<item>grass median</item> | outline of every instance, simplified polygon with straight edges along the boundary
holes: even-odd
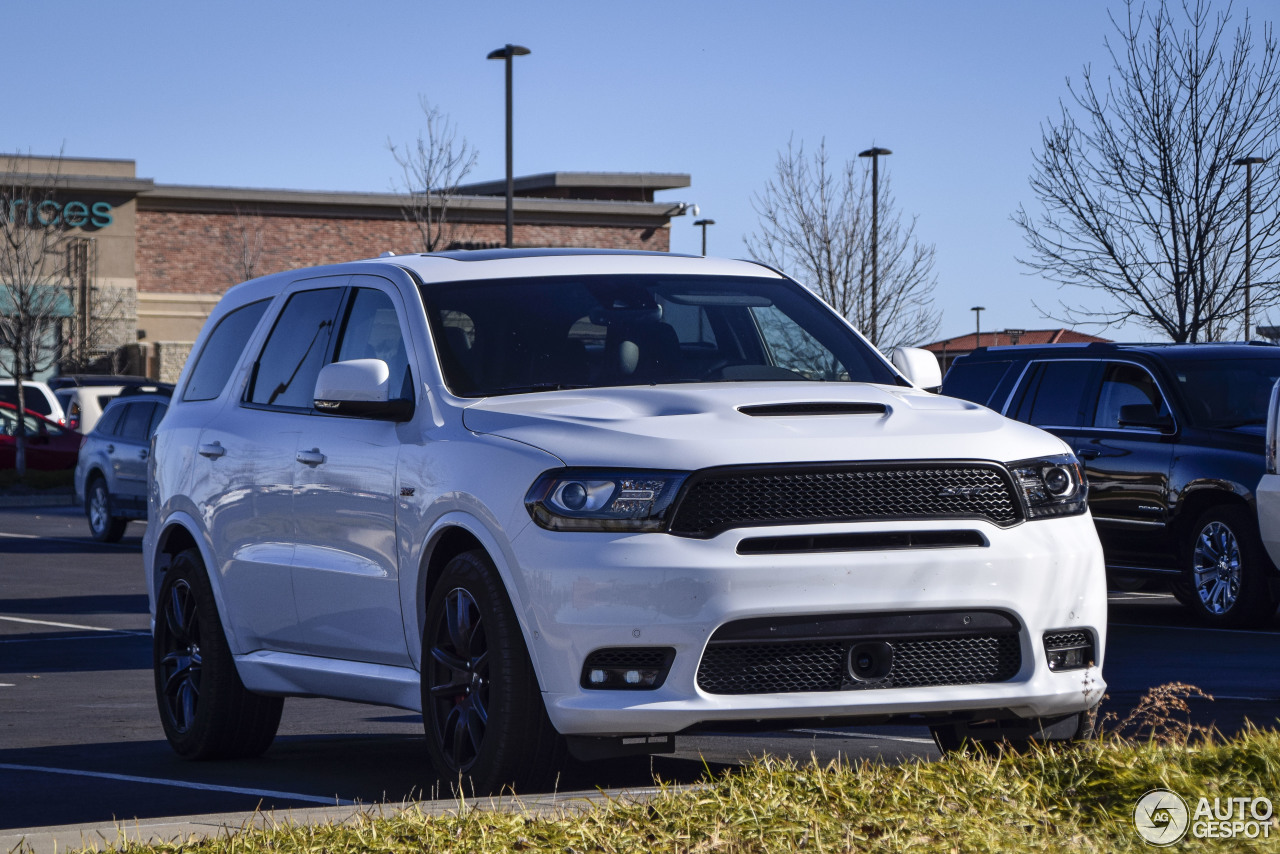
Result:
[[[1176,695],[1167,691],[1153,718],[1112,722],[1113,733],[1079,744],[1030,748],[1025,751],[951,756],[940,762],[809,764],[765,758],[691,788],[662,787],[644,802],[618,799],[548,817],[497,811],[462,802],[448,815],[427,816],[414,808],[394,815],[361,814],[349,822],[247,829],[213,838],[158,845],[122,844],[128,852],[206,852],[222,854],[316,854],[440,852],[611,852],[914,851],[929,852],[1152,851],[1136,831],[1133,816],[1138,799],[1156,787],[1179,793],[1193,812],[1199,798],[1265,797],[1280,802],[1280,733],[1250,727],[1231,739],[1159,719]],[[1169,850],[1274,851],[1280,849],[1280,829],[1273,814],[1253,827],[1256,836],[1214,841],[1188,836]]]

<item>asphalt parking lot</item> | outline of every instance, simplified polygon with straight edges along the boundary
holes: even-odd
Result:
[[[398,802],[439,792],[422,745],[420,717],[398,710],[313,699],[288,699],[278,739],[262,758],[242,761],[190,763],[179,760],[166,744],[155,712],[150,669],[150,641],[140,553],[141,524],[134,523],[118,546],[93,543],[79,510],[0,510],[0,830],[142,818],[356,803]],[[1104,711],[1123,716],[1149,687],[1170,682],[1192,683],[1216,699],[1191,703],[1195,722],[1233,732],[1247,720],[1274,726],[1280,705],[1280,620],[1259,631],[1209,630],[1192,624],[1189,614],[1165,594],[1113,593],[1106,676],[1110,689]],[[561,781],[560,791],[649,785],[652,771],[676,782],[697,780],[706,768],[727,767],[758,753],[820,758],[932,759],[938,756],[924,728],[818,728],[758,735],[712,734],[678,738],[675,756],[585,766]]]

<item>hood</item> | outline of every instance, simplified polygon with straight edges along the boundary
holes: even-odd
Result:
[[[1068,446],[1046,432],[1005,418],[977,404],[907,388],[847,383],[778,383],[774,382],[640,386],[560,391],[486,398],[464,410],[463,423],[469,430],[508,438],[545,450],[572,466],[631,467],[689,470],[728,465],[859,460],[938,459],[981,459],[1005,462],[1065,452]]]

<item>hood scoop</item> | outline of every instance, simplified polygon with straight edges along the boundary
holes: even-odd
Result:
[[[738,411],[746,415],[758,417],[785,417],[831,415],[886,415],[890,409],[882,403],[861,402],[815,401],[771,404],[751,405],[738,407]]]

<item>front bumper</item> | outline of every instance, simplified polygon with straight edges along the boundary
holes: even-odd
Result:
[[[512,543],[522,565],[513,574],[532,656],[552,722],[562,734],[595,736],[674,733],[697,725],[994,711],[1026,717],[1051,717],[1078,712],[1095,704],[1106,688],[1101,672],[1106,633],[1106,590],[1102,554],[1090,516],[1039,520],[1004,529],[981,522],[873,523],[733,530],[704,541],[659,534],[625,535],[550,532],[531,525]],[[787,693],[711,694],[698,686],[698,666],[714,631],[728,623],[748,619],[970,610],[1006,613],[1019,626],[1020,666],[1012,678],[994,683]],[[739,541],[753,536],[958,530],[978,531],[984,544],[979,547],[744,555],[737,552]],[[664,683],[656,690],[597,690],[581,687],[583,663],[592,651],[628,647],[662,647],[676,650]],[[1042,641],[1046,631],[1090,629],[1096,644],[1093,666],[1062,672],[1050,671]]]

